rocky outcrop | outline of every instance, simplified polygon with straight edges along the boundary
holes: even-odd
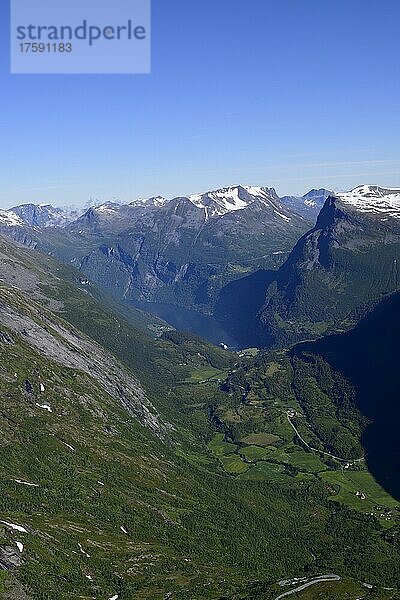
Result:
[[[154,431],[157,435],[164,436],[168,428],[163,422],[154,407],[146,396],[139,382],[111,355],[93,341],[42,307],[31,302],[27,304],[22,296],[17,290],[0,289],[0,323],[6,330],[2,332],[3,336],[17,335],[43,355],[63,366],[80,370],[94,379],[105,391],[125,408],[127,412],[139,420],[143,426],[147,427]],[[34,393],[31,383],[27,381],[25,385],[25,394],[30,397]]]

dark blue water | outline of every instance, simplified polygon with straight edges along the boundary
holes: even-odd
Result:
[[[178,307],[173,305],[160,303],[150,303],[133,301],[134,306],[144,311],[154,315],[162,319],[178,330],[196,334],[216,345],[223,343],[232,349],[239,349],[239,344],[232,336],[225,331],[215,318],[207,316],[192,310]]]

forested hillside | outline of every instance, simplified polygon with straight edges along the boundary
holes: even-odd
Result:
[[[397,585],[398,554],[396,524],[366,512],[380,492],[372,487],[366,507],[336,497],[334,478],[341,474],[337,464],[322,453],[332,449],[351,462],[358,451],[358,429],[365,424],[355,411],[338,415],[330,408],[329,418],[348,433],[348,446],[342,435],[330,441],[318,434],[310,409],[301,432],[318,451],[306,450],[288,421],[288,409],[300,413],[303,405],[292,388],[290,358],[233,353],[210,345],[195,336],[169,331],[163,323],[149,321],[143,331],[131,326],[138,314],[131,315],[83,281],[73,269],[63,267],[51,259],[4,241],[1,247],[1,400],[0,419],[2,453],[0,516],[0,561],[11,598],[23,593],[34,600],[71,598],[71,594],[128,599],[200,598],[251,597],[251,589],[261,585],[265,599],[277,598],[280,579],[331,571],[381,587]],[[368,472],[354,464],[352,477],[369,477]],[[387,496],[384,504],[393,512],[396,503]],[[351,433],[344,421],[356,415]]]

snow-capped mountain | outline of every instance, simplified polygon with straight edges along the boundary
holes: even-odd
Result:
[[[37,205],[33,204],[24,204],[12,208],[7,212],[15,214],[21,219],[22,223],[31,227],[62,227],[78,217],[77,213],[73,211],[68,211],[61,208],[55,207],[49,204],[41,204]]]
[[[85,213],[65,227],[29,232],[39,248],[50,252],[56,257],[79,266],[86,277],[114,295],[129,301],[169,303],[210,312],[222,284],[242,273],[261,268],[276,268],[281,264],[299,237],[313,224],[282,204],[274,189],[265,187],[256,187],[236,185],[196,195],[177,197],[169,200],[161,196],[137,200],[128,204],[109,202],[90,207]]]
[[[329,195],[331,195],[332,192],[324,188],[318,189],[312,189],[302,197],[303,201],[306,206],[315,208],[320,209]]]
[[[288,314],[299,322],[293,340],[315,337],[317,331],[305,323],[317,323],[328,330],[348,326],[355,323],[357,318],[383,297],[399,289],[400,282],[397,264],[400,253],[400,190],[386,189],[368,185],[362,185],[349,192],[330,195],[317,219],[316,226],[300,240],[277,275],[278,289],[269,288],[261,318],[268,335],[281,343],[287,334],[281,325],[277,326],[276,311],[279,315]],[[305,299],[313,295],[312,307]]]
[[[331,194],[326,200],[314,227],[300,239],[285,262],[272,278],[255,281],[254,274],[237,281],[223,295],[229,303],[231,298],[245,298],[240,305],[222,305],[220,312],[228,315],[235,327],[241,327],[240,335],[246,335],[249,330],[249,320],[239,321],[247,297],[260,298],[263,303],[256,306],[250,320],[258,345],[286,345],[352,326],[356,324],[357,320],[384,297],[400,289],[400,273],[398,267],[400,252],[400,189],[382,187],[374,185],[361,185],[349,192]],[[229,332],[238,336],[237,329]],[[290,327],[288,327],[288,315],[290,315]]]
[[[110,201],[97,206],[93,206],[89,208],[78,218],[67,224],[68,231],[77,231],[81,232],[82,229],[91,228],[89,229],[105,228],[114,223],[121,220],[121,210],[122,206],[120,204]]]
[[[158,209],[181,200],[186,200],[196,207],[202,209],[206,212],[207,219],[213,217],[219,217],[231,212],[245,209],[255,203],[258,203],[276,209],[278,214],[285,219],[290,219],[290,215],[283,212],[279,197],[273,188],[235,185],[203,193],[169,199],[161,196],[146,198],[141,198],[127,204],[120,204],[109,202],[103,204],[99,206],[93,206],[90,210],[98,215],[101,214],[110,216],[120,214],[136,216],[139,214],[136,209],[140,208],[153,209]],[[129,208],[136,210],[129,213]]]
[[[121,204],[109,202],[89,208],[82,216],[71,224],[69,229],[79,230],[88,228],[98,230],[105,228],[120,231],[134,226],[140,221],[158,220],[162,222],[167,219],[169,214],[179,215],[186,220],[189,216],[201,226],[207,222],[238,213],[243,213],[248,209],[252,212],[256,211],[268,214],[270,219],[276,219],[284,223],[290,223],[293,217],[293,212],[282,204],[274,188],[235,185],[204,193],[178,197],[170,199],[160,196],[136,200],[128,204]],[[301,217],[296,215],[296,224]]]
[[[128,204],[122,204],[110,201],[97,206],[92,206],[77,219],[68,224],[68,231],[78,231],[81,233],[87,229],[99,231],[106,230],[121,231],[134,225],[140,218],[158,211],[168,202],[164,199],[158,196],[157,198],[141,199]]]
[[[138,207],[161,207],[170,201],[161,196],[157,196],[155,197],[140,199],[138,199],[130,203],[129,206]]]
[[[197,207],[204,209],[207,213],[208,217],[221,216],[231,212],[245,209],[256,202],[274,208],[279,215],[285,219],[290,219],[290,215],[284,214],[279,198],[274,188],[235,185],[200,194],[191,195],[186,198]]]
[[[9,211],[1,210],[0,211],[0,226],[3,227],[11,227],[22,226],[25,224],[24,223],[20,217],[14,212],[10,210]]]
[[[352,207],[360,212],[372,215],[379,216],[384,220],[391,218],[400,219],[400,188],[385,188],[374,185],[361,185],[348,192],[338,192],[333,195],[350,208]]]
[[[93,213],[112,216],[117,214],[121,210],[121,205],[112,201],[108,201],[100,205],[91,207],[87,210],[85,214]]]
[[[326,200],[326,199],[333,193],[323,188],[318,189],[313,189],[303,196],[285,196],[279,199],[285,206],[297,212],[306,218],[314,220],[316,219]]]
[[[273,188],[235,185],[203,193],[167,199],[161,196],[137,200],[128,204],[106,202],[90,208],[78,218],[70,222],[61,209],[45,206],[24,205],[13,210],[0,212],[0,230],[20,243],[43,250],[66,262],[78,265],[84,276],[118,298],[147,305],[158,302],[211,314],[216,305],[221,289],[229,282],[255,272],[281,268],[279,274],[281,289],[273,293],[270,306],[292,306],[290,292],[294,273],[298,274],[300,300],[311,288],[317,299],[327,284],[326,299],[331,298],[330,281],[336,275],[335,266],[350,256],[358,260],[358,248],[370,249],[370,262],[373,266],[380,251],[378,272],[385,263],[385,284],[378,285],[375,271],[371,277],[378,292],[383,293],[396,289],[398,248],[397,241],[400,237],[400,190],[374,186],[360,186],[349,192],[335,194],[323,189],[315,189],[300,197],[279,197]],[[332,327],[337,316],[326,316],[323,310],[331,311],[331,304],[320,300],[321,320]],[[359,273],[365,274],[364,262],[355,275],[351,266],[343,265],[343,272],[348,272],[349,290]],[[255,283],[252,279],[246,297],[256,297]],[[342,313],[338,310],[338,319],[344,318],[348,299],[344,296]],[[314,284],[304,285],[304,295],[301,283],[305,277],[315,279]],[[260,307],[266,296],[266,288],[260,290]],[[271,333],[277,340],[284,333]],[[313,315],[307,315],[306,321],[312,323]],[[336,256],[339,247],[346,251]],[[329,275],[327,280],[322,279],[325,272]],[[285,312],[279,318],[285,322]]]
[[[146,210],[152,211],[164,208],[178,201],[185,200],[205,212],[205,219],[222,217],[226,214],[244,210],[252,206],[267,207],[273,210],[277,216],[287,221],[291,220],[293,211],[307,219],[314,220],[318,215],[328,197],[333,196],[362,212],[390,217],[400,218],[400,188],[386,188],[375,185],[361,185],[348,192],[332,192],[323,188],[311,190],[303,196],[278,196],[274,188],[251,186],[234,185],[203,193],[170,199],[160,196],[138,199],[127,204],[123,204],[110,201],[90,208],[80,216],[78,212],[55,207],[49,204],[24,204],[2,212],[3,224],[26,225],[33,227],[63,227],[75,221],[105,221],[110,222],[128,218],[136,219],[145,214]]]
[[[55,207],[49,204],[25,204],[14,207],[5,212],[12,212],[21,219],[21,223],[31,227],[64,227],[70,224],[75,228],[81,225],[122,224],[127,219],[127,224],[131,221],[135,221],[145,215],[147,211],[151,212],[163,209],[180,201],[186,201],[195,207],[204,211],[203,216],[205,221],[211,218],[217,218],[238,211],[242,211],[250,207],[267,208],[280,219],[289,222],[296,207],[278,196],[274,188],[251,186],[234,185],[202,193],[170,199],[160,196],[138,199],[127,204],[123,204],[111,201],[91,207],[81,214]],[[308,195],[304,198],[309,207],[319,210],[319,205],[316,200],[308,199]],[[296,211],[301,214],[300,210]]]

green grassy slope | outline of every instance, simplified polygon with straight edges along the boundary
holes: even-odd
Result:
[[[287,378],[291,368],[286,356],[244,358],[240,366],[238,356],[213,347],[194,337],[170,332],[157,339],[132,327],[129,316],[113,311],[110,302],[76,281],[73,269],[64,270],[52,260],[22,249],[4,245],[0,270],[3,281],[0,302],[0,470],[0,563],[2,549],[10,548],[19,555],[20,566],[7,572],[24,584],[32,599],[61,600],[72,597],[131,600],[224,598],[237,594],[250,598],[250,587],[261,581],[265,600],[276,598],[277,579],[331,571],[382,586],[398,586],[399,550],[394,541],[395,526],[387,530],[379,519],[356,507],[346,507],[346,501],[332,502],[337,490],[319,474],[336,472],[323,457],[308,453],[298,444],[286,417],[287,408],[302,410]],[[125,388],[137,385],[135,400],[145,397],[159,413],[161,429],[140,425],[141,411],[126,410],[110,381]],[[40,345],[33,343],[31,327],[38,326],[78,361],[72,365],[51,353],[47,336]],[[63,337],[60,329],[80,338],[85,351]],[[314,444],[319,439],[306,422],[303,431]],[[103,372],[88,367],[101,354]],[[24,328],[19,328],[15,315],[26,319]],[[4,321],[11,310],[15,319]],[[23,293],[9,287],[12,281]],[[25,546],[20,554],[17,541]],[[19,532],[9,524],[25,528]]]

